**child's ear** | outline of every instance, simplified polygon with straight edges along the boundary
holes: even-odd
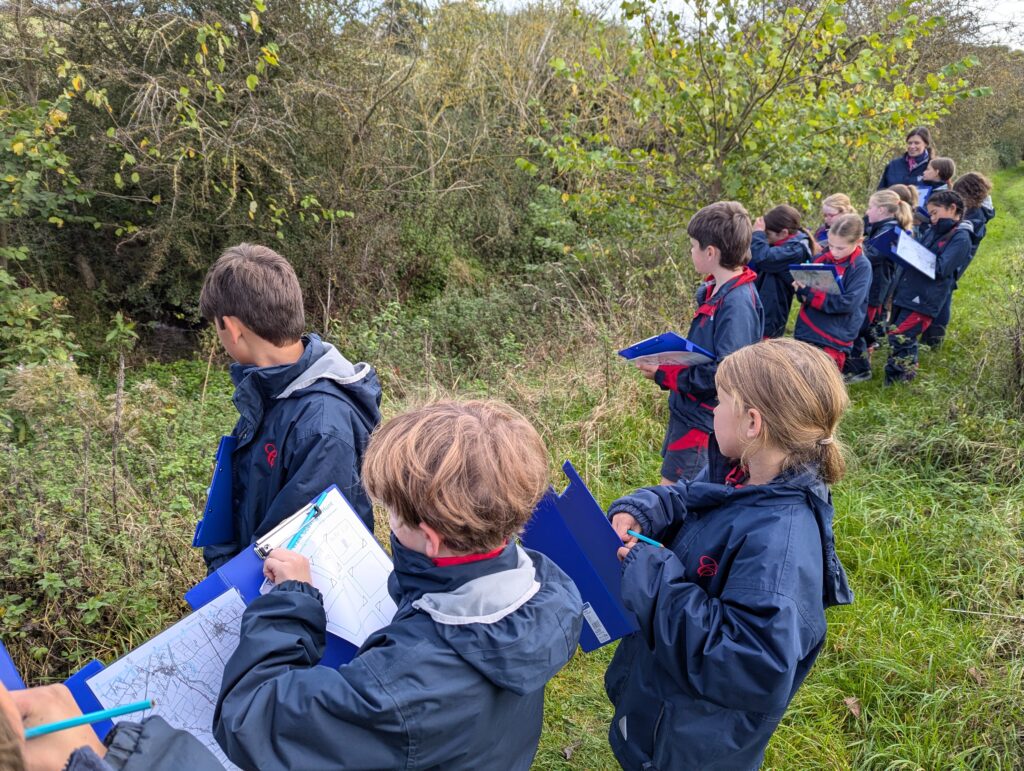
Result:
[[[715,263],[720,265],[721,251],[716,245],[710,244],[706,250],[708,257],[714,261]]]
[[[434,558],[441,556],[441,552],[444,547],[444,541],[441,535],[433,528],[425,522],[420,522],[418,526],[424,538],[425,553],[427,557]]]
[[[747,439],[751,441],[757,439],[761,433],[763,425],[762,417],[759,411],[754,408],[748,408],[744,416],[742,430]]]
[[[221,319],[221,328],[225,330],[232,342],[237,344],[246,328],[244,324],[236,316],[223,316]]]

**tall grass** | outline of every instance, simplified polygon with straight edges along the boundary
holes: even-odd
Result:
[[[1024,432],[1012,382],[1012,299],[1009,284],[1021,275],[1024,169],[996,176],[998,216],[957,294],[950,334],[941,351],[923,353],[920,379],[906,387],[883,389],[878,360],[875,381],[852,386],[853,405],[842,432],[855,457],[849,476],[835,488],[837,548],[857,596],[854,605],[829,611],[829,642],[768,748],[767,768],[1008,768],[1024,766],[1021,638],[1024,631],[1024,553],[1022,535]],[[0,592],[0,634],[30,681],[61,679],[93,655],[108,661],[185,613],[180,594],[203,574],[201,558],[189,545],[217,437],[233,423],[229,379],[203,355],[192,361],[137,365],[129,371],[119,464],[112,470],[122,513],[116,520],[110,503],[112,403],[104,386],[70,369],[32,369],[12,377],[13,395],[0,408],[17,420],[0,453]],[[625,280],[547,265],[513,288],[496,283],[481,293],[458,287],[427,309],[388,308],[379,319],[340,323],[327,332],[349,355],[375,361],[384,380],[386,415],[437,395],[492,396],[507,400],[532,417],[550,447],[553,474],[564,459],[571,460],[602,503],[659,478],[658,448],[667,416],[664,394],[613,355],[622,344],[668,328],[686,329],[695,278],[683,269],[652,267]],[[579,654],[549,687],[537,769],[602,769],[616,766],[605,741],[611,713],[601,683],[613,645],[591,654]]]

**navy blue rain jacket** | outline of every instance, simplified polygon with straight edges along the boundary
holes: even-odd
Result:
[[[827,347],[844,352],[849,352],[866,316],[869,290],[872,284],[872,266],[859,246],[853,253],[843,260],[836,260],[829,250],[814,260],[815,264],[831,264],[836,266],[842,280],[844,290],[842,294],[831,294],[805,287],[796,293],[802,303],[794,332],[794,338],[820,347]]]
[[[72,752],[64,771],[178,771],[183,768],[192,771],[223,771],[222,764],[197,738],[184,731],[173,728],[160,716],[151,716],[140,723],[124,722],[116,724],[105,740],[107,747],[105,756],[101,758],[89,748],[82,748]]]
[[[890,251],[881,252],[872,245],[871,241],[890,231],[898,231],[902,229],[896,219],[892,218],[873,223],[866,223],[866,235],[863,249],[871,265],[872,277],[867,303],[871,307],[883,306],[895,279],[896,266],[890,256]]]
[[[964,219],[970,222],[973,226],[972,241],[972,258],[976,254],[978,247],[986,234],[987,228],[987,223],[995,217],[995,210],[990,197],[983,202],[981,206],[969,209],[965,212]]]
[[[914,165],[913,169],[910,168],[911,157],[905,153],[889,162],[883,172],[877,189],[884,189],[896,184],[902,184],[910,186],[916,186],[923,183],[923,175],[928,166],[930,159],[930,153],[926,149],[925,152],[913,159]]]
[[[545,685],[568,661],[577,647],[583,605],[574,583],[548,558],[510,543],[495,559],[437,568],[430,558],[402,547],[392,536],[395,569],[388,588],[398,607],[392,623],[368,637],[352,662],[337,669],[316,666],[325,648],[326,618],[319,591],[307,584],[289,580],[250,604],[242,619],[241,643],[228,662],[214,720],[215,736],[232,761],[246,769],[529,769],[540,738]]]
[[[893,302],[894,306],[934,318],[943,307],[957,280],[971,260],[973,226],[966,220],[958,222],[951,219],[942,219],[928,231],[920,243],[937,255],[935,280],[912,268],[907,268],[903,271],[896,289]]]
[[[759,766],[770,737],[822,647],[826,633],[825,607],[852,602],[853,596],[834,548],[831,494],[812,467],[784,473],[767,485],[735,486],[725,481],[736,473],[711,440],[708,465],[695,481],[643,489],[613,503],[608,512],[627,512],[636,517],[643,532],[665,543],[664,549],[641,544],[631,549],[622,566],[622,594],[625,605],[637,614],[640,630],[621,641],[604,680],[615,711],[608,739],[624,769],[751,769]]]
[[[752,238],[750,267],[757,273],[756,287],[759,293],[764,310],[764,337],[779,337],[784,334],[794,293],[792,286],[793,280],[787,265],[804,263],[812,259],[813,253],[809,237],[801,232],[791,236],[773,245],[769,244],[763,231],[755,231]]]
[[[764,315],[758,294],[754,287],[755,275],[750,269],[745,269],[740,275],[728,281],[712,296],[716,281],[711,277],[700,286],[696,298],[698,307],[689,329],[687,339],[716,355],[715,361],[688,367],[663,365],[656,371],[655,382],[669,392],[669,409],[688,425],[710,434],[713,427],[713,410],[717,403],[715,380],[718,364],[724,357],[741,348],[760,341],[763,333]]]
[[[373,507],[360,483],[360,467],[369,435],[380,420],[381,388],[374,369],[366,363],[352,365],[332,345],[322,342],[316,334],[304,338],[305,350],[296,364],[271,367],[232,365],[231,375],[236,387],[233,400],[240,416],[232,432],[238,442],[232,457],[232,483],[235,541],[204,548],[204,558],[210,573],[332,484],[336,484],[369,529],[373,531]]]

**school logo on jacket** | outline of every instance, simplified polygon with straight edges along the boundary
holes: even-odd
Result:
[[[265,443],[264,448],[267,462],[270,468],[273,468],[275,464],[277,456],[277,447],[272,443]]]
[[[697,571],[698,577],[712,577],[716,575],[718,571],[718,562],[710,556],[704,555],[700,557]]]

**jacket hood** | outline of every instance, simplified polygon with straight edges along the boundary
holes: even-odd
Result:
[[[713,434],[709,439],[707,475],[689,484],[687,500],[690,511],[696,513],[722,505],[726,500],[746,498],[750,504],[768,496],[774,503],[791,496],[795,502],[803,498],[813,512],[821,539],[823,552],[823,602],[825,607],[852,603],[853,597],[844,569],[835,550],[833,524],[834,510],[829,489],[814,465],[807,465],[786,471],[767,484],[735,487],[726,482],[726,477],[736,469],[736,463],[722,455]]]
[[[351,364],[333,345],[323,342],[315,333],[302,338],[305,345],[303,353],[296,363],[269,367],[235,364],[231,364],[231,376],[240,398],[245,399],[244,394],[255,392],[264,401],[289,398],[300,391],[334,393],[339,389],[365,414],[376,421],[379,411],[381,388],[374,369],[367,363]],[[242,405],[236,400],[239,411],[243,412]]]
[[[408,608],[423,612],[433,620],[440,636],[471,666],[498,687],[523,695],[538,690],[568,662],[576,648],[581,624],[581,601],[576,587],[567,576],[544,556],[511,543],[495,558],[465,564],[439,567],[424,555],[405,548],[392,536],[391,542],[395,569],[388,586],[401,614]]]

